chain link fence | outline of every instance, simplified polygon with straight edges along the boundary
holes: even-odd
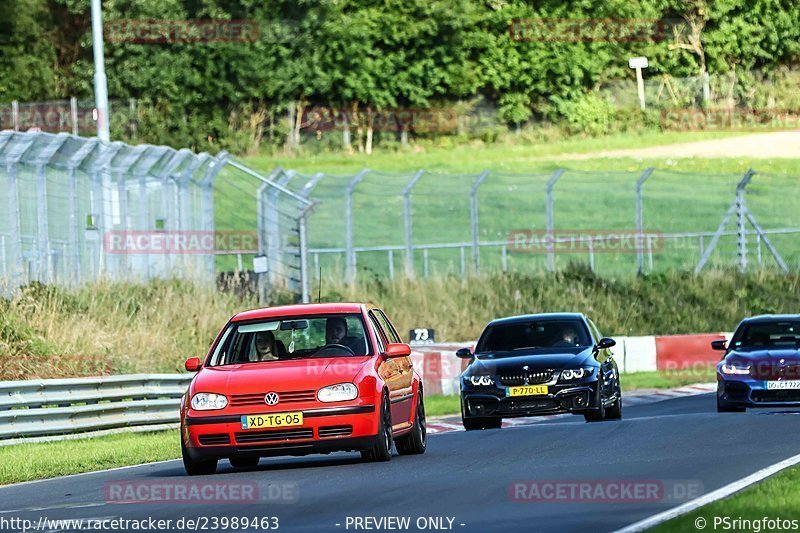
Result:
[[[0,275],[6,293],[33,281],[73,286],[103,278],[117,280],[140,280],[180,277],[204,284],[218,283],[225,272],[257,271],[259,275],[253,278],[263,292],[273,289],[286,290],[308,300],[304,255],[305,219],[313,203],[276,184],[222,152],[214,156],[160,146],[102,143],[97,139],[50,133],[2,131],[0,135]]]
[[[749,172],[745,174],[702,174],[650,168],[637,171],[585,171],[562,169],[513,174],[488,171],[474,174],[440,174],[424,171],[392,174],[367,169],[350,176],[318,174],[306,175],[278,168],[272,173],[281,184],[319,203],[309,221],[310,258],[314,275],[341,277],[352,281],[363,275],[393,278],[397,276],[466,275],[489,271],[537,271],[562,269],[571,263],[581,263],[596,272],[609,275],[630,274],[670,270],[698,271],[704,268],[797,269],[800,264],[800,215],[795,207],[800,204],[800,194],[794,177]]]

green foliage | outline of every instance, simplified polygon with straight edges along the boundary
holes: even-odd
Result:
[[[454,101],[479,97],[495,110],[500,123],[512,126],[528,121],[532,116],[565,119],[568,129],[593,135],[608,130],[613,111],[593,93],[611,80],[632,80],[626,58],[638,54],[651,58],[647,76],[688,76],[760,70],[768,74],[783,66],[795,65],[800,57],[800,4],[789,0],[665,0],[588,2],[584,0],[529,2],[522,0],[483,2],[475,0],[278,0],[266,3],[253,0],[109,0],[103,3],[105,24],[123,20],[231,19],[253,21],[258,27],[257,39],[245,41],[138,43],[107,39],[105,49],[110,98],[125,102],[132,97],[140,101],[138,140],[204,149],[252,152],[263,142],[278,147],[288,132],[286,106],[316,104],[359,111],[450,106]],[[89,0],[7,0],[0,5],[0,101],[91,97],[93,68]],[[676,33],[648,34],[632,39],[620,34],[628,20],[686,21]],[[739,96],[755,103],[769,102],[772,96],[758,93],[758,80],[743,80]],[[552,22],[560,18],[583,22],[587,30],[579,35]],[[513,20],[533,21],[535,30],[512,31]],[[702,47],[690,47],[692,31],[698,33]],[[379,139],[388,145],[395,140],[391,132]],[[123,123],[114,132],[117,137],[128,134]],[[789,95],[795,85],[790,81],[782,90]],[[604,26],[602,21],[622,21],[621,25]],[[496,137],[491,131],[477,135]]]
[[[573,100],[555,99],[555,108],[559,114],[563,116],[571,132],[588,134],[594,136],[609,133],[612,128],[612,124],[615,118],[615,108],[609,100],[594,92],[589,92]]]

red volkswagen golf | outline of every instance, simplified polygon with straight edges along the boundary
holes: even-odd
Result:
[[[189,475],[214,473],[219,459],[227,458],[235,468],[255,467],[262,456],[301,455],[339,451],[360,451],[363,459],[369,461],[389,461],[393,442],[399,454],[421,454],[426,449],[426,429],[422,379],[413,369],[409,345],[403,343],[395,328],[381,310],[369,304],[331,303],[275,307],[243,312],[233,317],[220,332],[204,360],[189,358],[185,369],[197,372],[180,404],[183,463]]]

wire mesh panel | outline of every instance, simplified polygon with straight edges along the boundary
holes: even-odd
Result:
[[[745,190],[745,206],[752,218],[747,220],[746,249],[747,265],[760,268],[775,269],[778,265],[770,245],[791,270],[797,270],[800,266],[800,238],[790,229],[800,227],[800,187],[798,187],[798,177],[774,174],[763,174],[757,171]],[[756,225],[763,230],[766,238],[756,233]]]
[[[389,243],[402,249],[379,249],[356,252],[358,270],[360,274],[388,276],[402,271],[407,233],[405,225],[405,202],[404,191],[414,178],[413,174],[397,174],[369,171],[363,174],[357,184],[353,184],[351,201],[353,244],[354,248],[370,248],[376,243]]]
[[[411,193],[411,206],[413,237],[415,245],[423,250],[422,257],[415,255],[415,271],[430,274],[464,273],[471,268],[472,260],[468,250],[472,244],[472,220],[470,210],[470,195],[473,185],[481,174],[437,174],[425,172],[421,177]]]
[[[677,269],[783,267],[780,259],[774,258],[783,250],[792,269],[800,262],[795,237],[800,231],[793,177],[754,174],[753,180],[737,174],[705,174],[652,169],[623,171],[586,171],[551,169],[515,174],[488,171],[474,174],[433,174],[423,170],[406,174],[391,174],[368,170],[351,176],[304,175],[281,170],[300,179],[286,181],[297,194],[308,194],[317,204],[309,223],[312,269],[338,278],[354,269],[379,276],[453,274],[466,276],[478,271],[563,269],[571,263],[579,263],[599,273],[614,275]],[[413,258],[410,269],[405,257]]]
[[[742,179],[742,175],[730,174],[705,174],[660,170],[654,171],[642,186],[642,200],[643,222],[645,231],[665,237],[653,242],[658,244],[647,249],[645,271],[674,269],[691,270],[695,268],[733,202],[737,185]],[[731,219],[725,229],[727,234],[722,235],[709,260],[708,266],[730,268],[736,266],[736,228],[735,219]]]
[[[255,254],[266,255],[276,266],[270,269],[268,283],[301,294],[304,278],[300,219],[310,203],[242,165],[231,161],[224,151],[216,156],[147,145],[131,146],[121,143],[102,143],[95,139],[62,134],[0,132],[0,275],[7,290],[35,281],[71,285],[101,278],[141,281],[157,277],[182,277],[204,283],[213,283],[219,270],[251,270]],[[215,189],[215,178],[224,170],[221,181]]]
[[[479,241],[488,245],[481,247],[480,256],[481,271],[488,270],[509,270],[532,271],[546,269],[546,255],[540,247],[533,246],[535,237],[544,235],[547,229],[547,215],[546,188],[548,180],[553,176],[554,172],[543,172],[527,174],[516,174],[491,172],[476,190],[476,203],[478,210]]]
[[[611,274],[625,272],[630,273],[636,271],[638,243],[636,239],[636,202],[635,185],[640,173],[630,172],[589,172],[569,170],[563,173],[553,185],[552,204],[554,234],[553,253],[554,268],[559,269],[570,263],[582,263],[599,273]]]

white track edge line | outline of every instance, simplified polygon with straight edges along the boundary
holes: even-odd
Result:
[[[677,517],[684,515],[701,507],[732,495],[781,471],[800,463],[800,454],[794,456],[762,469],[746,477],[722,487],[705,495],[668,510],[642,520],[615,531],[614,533],[636,533],[650,528]]]

